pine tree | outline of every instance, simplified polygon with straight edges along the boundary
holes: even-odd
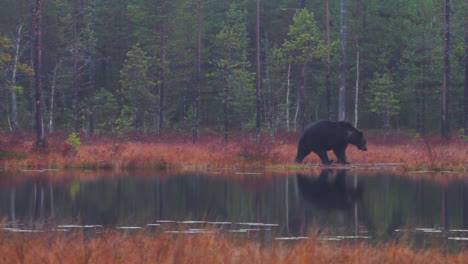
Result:
[[[252,109],[254,92],[253,87],[253,74],[247,70],[251,65],[247,58],[247,48],[249,41],[246,33],[245,16],[245,12],[233,2],[226,14],[226,19],[223,23],[220,31],[216,36],[216,46],[219,52],[218,58],[214,62],[217,69],[216,75],[221,77],[221,89],[223,109],[223,117],[225,141],[229,143],[229,135],[230,117],[234,112],[248,119],[248,114]]]
[[[308,64],[315,59],[322,59],[326,57],[329,46],[325,45],[323,40],[320,36],[319,31],[314,18],[314,14],[305,9],[303,9],[294,15],[294,24],[290,26],[288,34],[289,39],[283,43],[283,47],[281,51],[284,55],[282,57],[296,64],[301,65],[302,68],[301,75],[302,80],[298,95],[299,123],[301,131],[305,128],[304,105],[304,99],[305,93],[307,72]]]
[[[139,135],[143,119],[145,113],[150,111],[151,102],[155,101],[155,97],[151,92],[151,87],[155,84],[148,78],[148,70],[150,66],[150,59],[144,51],[140,48],[139,44],[135,44],[127,54],[127,58],[121,71],[120,77],[121,89],[120,93],[125,100],[122,111],[120,121],[123,126],[128,125],[128,120],[134,126],[137,138]]]

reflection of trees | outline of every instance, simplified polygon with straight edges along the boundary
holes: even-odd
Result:
[[[67,223],[122,225],[136,225],[143,226],[161,219],[172,220],[197,220],[276,223],[280,225],[279,231],[283,234],[304,234],[307,227],[326,227],[332,230],[343,230],[350,234],[364,235],[363,228],[372,236],[380,240],[392,237],[396,228],[409,227],[468,227],[468,195],[466,180],[442,186],[428,180],[415,180],[386,173],[377,174],[371,177],[364,177],[355,170],[351,175],[347,171],[333,170],[325,170],[317,174],[298,175],[294,177],[281,176],[277,177],[245,176],[241,178],[213,177],[200,173],[188,173],[184,175],[169,175],[165,177],[132,177],[122,176],[90,181],[75,181],[68,179],[66,183],[56,184],[47,177],[32,177],[22,180],[25,184],[19,185],[3,186],[0,190],[0,217],[31,224],[36,220],[51,220],[58,224]],[[365,195],[361,194],[365,183]]]

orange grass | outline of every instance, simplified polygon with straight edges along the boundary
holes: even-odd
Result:
[[[407,244],[394,244],[371,245],[364,242],[356,244],[340,244],[336,242],[326,242],[313,238],[300,242],[285,242],[273,241],[262,243],[250,239],[233,237],[226,234],[216,233],[182,235],[154,234],[146,234],[140,233],[134,234],[106,231],[101,234],[96,234],[91,237],[78,231],[71,234],[44,233],[40,234],[2,234],[0,240],[0,263],[78,263],[204,263],[266,263],[270,264],[281,263],[394,263],[402,264],[409,263],[467,263],[468,255],[466,251],[444,255],[439,249],[417,250],[413,249]]]
[[[10,137],[0,139],[1,151],[15,154],[5,158],[0,161],[6,168],[18,167],[51,168],[180,168],[271,168],[302,169],[321,164],[318,158],[313,152],[306,158],[307,166],[294,163],[298,134],[276,137],[275,143],[266,136],[258,142],[253,142],[247,138],[233,138],[229,144],[224,142],[221,137],[211,136],[201,142],[194,144],[186,137],[148,138],[139,140],[107,138],[82,138],[82,144],[75,150],[65,142],[66,137],[49,137],[49,147],[47,153],[39,153],[34,151],[33,141],[27,138],[21,139]],[[368,151],[364,152],[351,145],[347,148],[347,156],[352,165],[365,168],[388,163],[399,163],[394,168],[405,170],[441,170],[468,171],[468,141],[461,139],[454,139],[450,141],[445,141],[438,138],[426,139],[412,139],[408,138],[390,139],[385,140],[370,136],[368,140]],[[335,159],[334,154],[329,152],[330,158]]]

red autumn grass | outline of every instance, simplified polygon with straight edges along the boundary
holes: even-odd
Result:
[[[298,134],[290,134],[278,136],[274,142],[266,135],[257,142],[245,137],[233,138],[230,143],[225,143],[220,136],[208,136],[201,142],[195,144],[185,135],[173,135],[160,138],[148,136],[136,140],[130,137],[109,138],[105,137],[81,138],[82,144],[75,149],[66,142],[66,135],[57,134],[49,137],[49,147],[47,153],[38,153],[34,151],[32,137],[19,138],[10,136],[1,138],[0,161],[5,167],[66,168],[74,167],[81,168],[199,168],[283,168],[295,169],[311,167],[294,163]],[[466,171],[468,167],[468,141],[458,138],[447,141],[439,138],[415,139],[404,137],[383,139],[376,136],[368,135],[368,151],[364,152],[353,146],[349,146],[347,152],[348,160],[355,166],[370,167],[386,163],[398,163],[394,167],[404,170],[433,170],[438,171],[445,170]],[[308,164],[320,164],[318,157],[312,153],[305,160]],[[335,159],[333,153],[329,152],[330,158]]]
[[[399,244],[371,245],[363,242],[356,244],[338,244],[334,242],[321,241],[316,238],[311,238],[302,242],[288,242],[270,241],[265,244],[249,239],[233,237],[225,234],[215,233],[182,235],[154,234],[124,234],[108,231],[101,234],[95,234],[91,237],[79,232],[68,234],[45,233],[28,235],[22,234],[2,234],[0,241],[0,263],[78,263],[217,263],[318,263],[396,263],[400,264],[411,263],[466,263],[468,256],[466,251],[444,255],[439,249],[416,250],[405,244]]]

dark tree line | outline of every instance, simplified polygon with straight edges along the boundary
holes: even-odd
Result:
[[[164,0],[3,0],[0,5],[0,129],[4,132],[35,131],[43,144],[45,132],[60,131],[111,134],[133,131],[162,133],[173,130],[192,132],[194,141],[198,140],[203,129],[222,131],[228,141],[231,131],[250,133],[297,131],[315,119],[346,119],[363,128],[410,129],[421,135],[438,130],[445,137],[468,132],[468,64],[467,60],[468,34],[467,1],[403,0],[318,1],[276,0],[266,1]]]

